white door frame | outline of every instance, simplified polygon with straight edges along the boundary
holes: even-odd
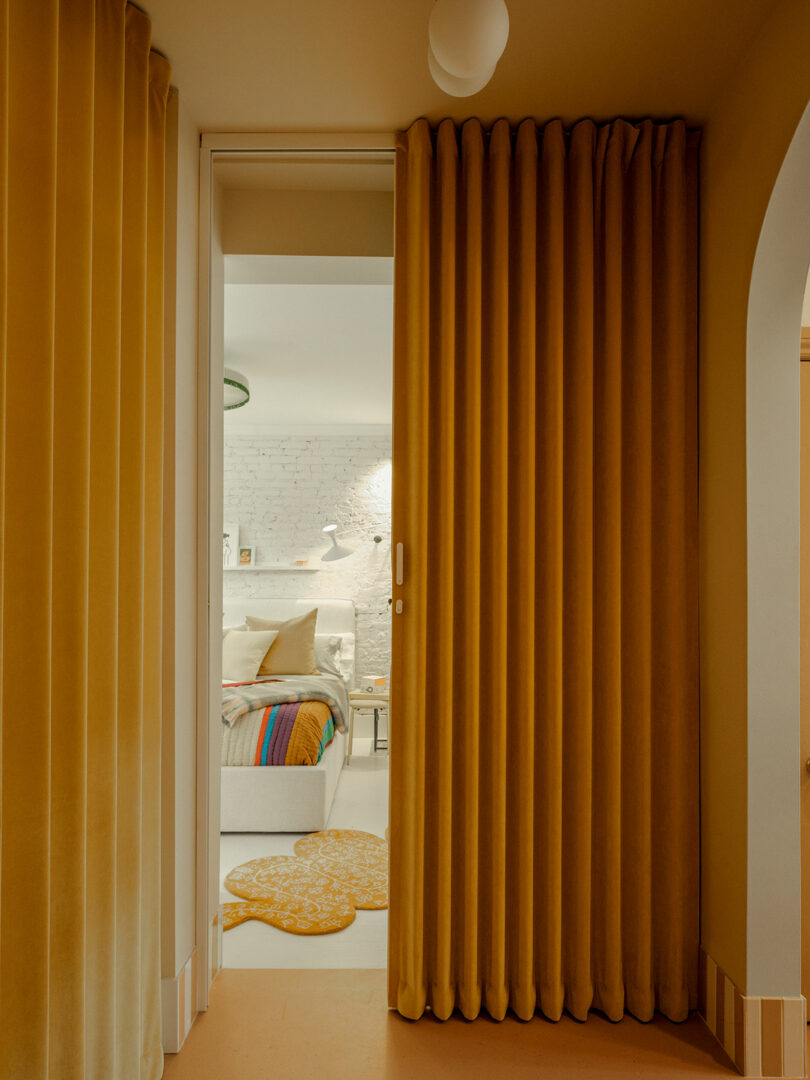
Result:
[[[214,200],[213,169],[217,156],[243,154],[265,158],[270,155],[385,152],[394,153],[394,133],[283,133],[214,133],[201,136],[200,158],[198,320],[197,558],[198,576],[196,771],[196,921],[197,974],[196,1001],[198,1010],[207,1010],[210,983],[219,966],[219,943],[222,931],[219,915],[219,744],[221,677],[221,601],[222,594],[221,539],[223,452],[223,392],[221,351],[212,346],[212,253]]]

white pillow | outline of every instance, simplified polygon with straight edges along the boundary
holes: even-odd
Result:
[[[340,666],[341,656],[342,635],[321,635],[315,634],[314,643],[317,669],[322,674],[332,675],[338,677],[343,677]]]
[[[223,626],[223,641],[229,632],[232,630],[244,631],[248,629],[246,621],[237,625]]]
[[[231,629],[225,635],[223,642],[222,676],[224,681],[233,682],[248,682],[255,679],[265,656],[278,635],[278,631],[246,631]]]

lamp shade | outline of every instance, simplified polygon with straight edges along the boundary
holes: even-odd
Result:
[[[224,368],[224,407],[226,411],[238,408],[247,404],[250,399],[249,382],[246,376],[233,369]]]
[[[429,45],[428,54],[428,66],[432,77],[440,89],[449,95],[456,97],[468,97],[477,93],[489,83],[495,71],[494,67],[483,74],[468,78],[461,78],[450,74],[439,64]]]
[[[429,24],[429,40],[435,59],[447,74],[462,79],[475,78],[493,70],[504,51],[509,33],[509,17],[505,0],[437,0],[431,13]]]
[[[333,545],[321,556],[321,560],[326,562],[339,560],[353,554],[354,549],[337,543],[337,527],[334,523],[324,527],[322,531],[328,535]]]

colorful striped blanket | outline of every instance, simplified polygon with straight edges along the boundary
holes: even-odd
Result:
[[[348,698],[342,680],[329,676],[296,676],[223,686],[222,720],[224,725],[221,764],[226,765],[315,765],[333,738],[335,730],[344,731]]]

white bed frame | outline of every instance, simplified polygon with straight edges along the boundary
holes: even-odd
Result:
[[[222,766],[221,771],[221,832],[312,832],[326,828],[345,756],[345,736],[338,732],[316,766],[257,767],[253,766]],[[247,615],[275,619],[287,619],[318,607],[316,632],[320,634],[356,634],[355,609],[351,600],[310,598],[302,599],[248,597],[224,599],[224,625],[238,625]],[[355,680],[352,662],[351,684]]]

